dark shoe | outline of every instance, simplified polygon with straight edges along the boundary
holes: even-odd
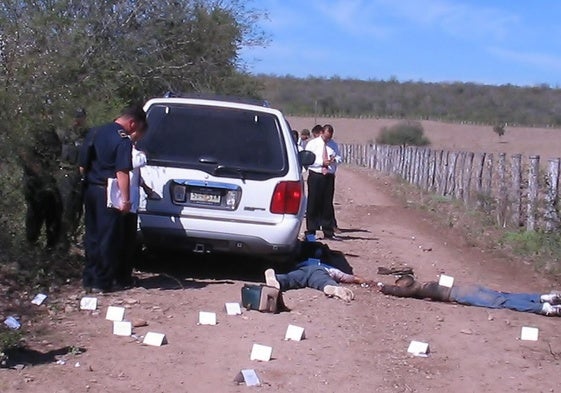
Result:
[[[136,286],[137,286],[137,279],[134,277],[130,277],[130,278],[122,280],[116,280],[115,284],[113,286],[115,290],[125,290],[130,289]]]
[[[102,288],[92,287],[89,293],[93,294],[102,295],[112,292],[112,289],[110,288]]]
[[[325,238],[323,239],[328,240],[337,241],[341,241],[344,240],[340,237],[335,235],[327,235],[323,237]]]

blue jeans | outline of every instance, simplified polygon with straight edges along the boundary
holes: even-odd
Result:
[[[496,291],[479,285],[456,285],[451,288],[450,300],[460,304],[498,309],[503,308],[524,312],[531,312],[540,314],[542,309],[542,304],[540,301],[540,294],[532,293],[508,293]]]
[[[308,287],[322,291],[326,285],[338,285],[331,277],[325,268],[317,265],[307,265],[301,267],[286,274],[276,274],[276,277],[280,284],[280,290],[283,291],[291,289],[296,289]]]

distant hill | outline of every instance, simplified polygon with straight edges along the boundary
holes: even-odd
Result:
[[[522,87],[511,85],[496,86],[457,82],[447,83],[401,82],[393,80],[385,81],[371,80],[367,81],[336,78],[299,78],[288,76],[283,77],[260,75],[256,77],[263,87],[262,96],[270,102],[272,106],[282,109],[285,114],[295,116],[401,118],[482,124],[505,124],[513,126],[561,127],[561,89],[554,89],[544,85],[529,87]]]

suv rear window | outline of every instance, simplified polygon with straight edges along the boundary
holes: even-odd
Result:
[[[269,176],[281,174],[287,170],[286,150],[277,117],[268,113],[230,108],[175,104],[171,105],[155,104],[148,109],[147,116],[149,131],[139,144],[141,149],[147,153],[149,164],[192,168],[214,173],[217,167],[225,168],[224,175],[232,175],[228,171],[232,169],[244,170],[244,177],[253,178],[257,172],[261,178],[266,172]]]

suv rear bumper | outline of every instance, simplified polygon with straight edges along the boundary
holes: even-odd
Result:
[[[143,243],[148,247],[186,250],[198,253],[214,253],[212,252],[239,254],[249,254],[256,256],[272,257],[277,256],[289,255],[295,252],[298,245],[298,236],[300,228],[299,222],[296,217],[281,224],[269,225],[246,224],[237,222],[214,222],[217,227],[216,231],[203,230],[196,225],[198,220],[194,219],[186,220],[184,228],[180,225],[170,229],[169,217],[156,216],[141,214],[139,217],[141,234]],[[283,237],[272,241],[264,238],[263,235],[272,231],[274,236],[282,233]],[[236,231],[228,231],[229,225]]]

